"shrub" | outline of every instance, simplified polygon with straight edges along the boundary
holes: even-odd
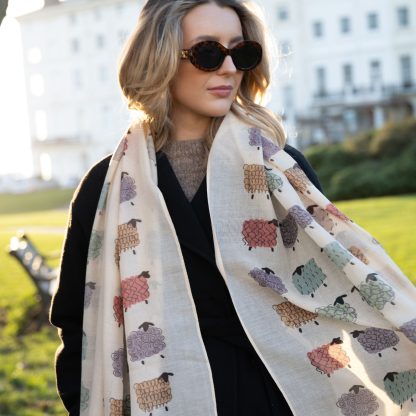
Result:
[[[348,139],[341,144],[313,146],[305,151],[305,155],[315,170],[329,199],[350,199],[374,196],[393,195],[416,192],[416,129],[416,118],[409,118],[400,123],[390,123],[380,130],[362,133]]]
[[[348,152],[354,153],[358,155],[363,155],[367,156],[370,152],[370,148],[375,132],[374,130],[364,132],[360,133],[355,136],[347,138],[343,144],[343,148]]]
[[[369,146],[370,155],[376,158],[391,158],[400,155],[403,149],[411,145],[416,139],[416,118],[408,118],[399,123],[388,123],[381,129],[376,132]]]

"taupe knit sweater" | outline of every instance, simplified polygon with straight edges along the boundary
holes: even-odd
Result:
[[[185,194],[188,200],[191,201],[198,189],[206,173],[207,161],[209,152],[205,145],[204,139],[193,139],[189,140],[181,140],[183,141],[172,140],[165,145],[162,150],[166,155]]]

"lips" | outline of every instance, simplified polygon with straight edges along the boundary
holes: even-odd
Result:
[[[211,91],[230,91],[234,88],[231,86],[222,85],[222,86],[215,87],[211,88],[208,89]]]

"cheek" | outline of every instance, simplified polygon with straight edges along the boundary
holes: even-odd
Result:
[[[180,68],[177,74],[172,83],[171,89],[173,98],[178,101],[191,101],[195,98],[203,94],[206,89],[207,76],[199,71],[197,73],[191,68]]]

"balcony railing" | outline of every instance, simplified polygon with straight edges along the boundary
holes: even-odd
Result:
[[[316,106],[343,105],[356,105],[375,104],[389,101],[395,98],[412,95],[416,95],[416,83],[408,82],[401,85],[380,85],[369,87],[356,87],[352,86],[344,88],[342,91],[334,92],[328,92],[324,90],[315,93],[313,97],[313,105]]]

